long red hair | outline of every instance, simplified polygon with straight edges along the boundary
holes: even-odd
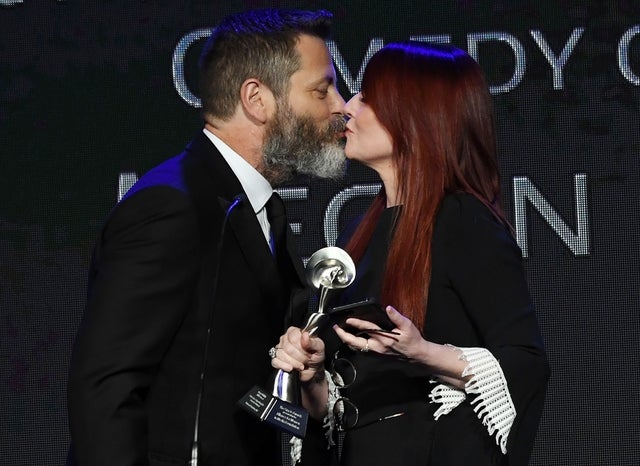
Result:
[[[499,220],[507,224],[500,202],[500,187],[492,99],[483,75],[477,63],[465,52],[451,45],[440,45],[417,42],[401,42],[387,45],[371,58],[364,73],[361,91],[366,102],[392,137],[398,189],[397,198],[402,207],[395,224],[395,232],[390,246],[381,294],[381,304],[390,304],[409,317],[419,329],[423,329],[431,272],[431,245],[435,218],[441,202],[446,193],[463,192],[472,194],[487,206]],[[371,205],[346,248],[356,262],[362,257],[381,213],[386,208],[386,194],[383,188]]]

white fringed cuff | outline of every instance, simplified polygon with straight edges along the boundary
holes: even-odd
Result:
[[[479,418],[487,428],[489,435],[496,435],[496,443],[500,446],[502,453],[506,454],[507,438],[516,415],[515,407],[511,398],[503,371],[494,356],[486,348],[456,348],[462,352],[459,358],[468,362],[461,377],[471,376],[470,380],[466,383],[464,391],[447,384],[440,384],[433,388],[429,396],[432,403],[442,404],[434,414],[436,420],[441,416],[447,414],[465,400],[467,394],[478,395],[471,402]],[[431,381],[437,383],[437,378]]]
[[[322,421],[324,422],[323,427],[327,430],[325,434],[328,441],[328,449],[335,444],[333,440],[333,432],[335,428],[335,420],[333,414],[333,408],[337,399],[339,398],[339,391],[332,379],[331,374],[325,370],[325,376],[328,383],[328,412]],[[294,466],[301,461],[302,451],[302,439],[294,436],[289,442],[291,446],[290,451],[290,456],[292,461],[292,465]]]
[[[430,391],[429,398],[431,399],[430,403],[439,403],[440,405],[434,414],[434,419],[437,421],[441,416],[449,413],[466,399],[466,395],[464,391],[456,388],[448,384],[439,384]],[[433,378],[429,380],[432,383],[438,383],[437,379]]]
[[[324,370],[324,375],[326,378],[329,385],[329,397],[327,402],[328,414],[323,418],[324,423],[323,427],[327,428],[326,436],[329,442],[328,449],[334,444],[333,439],[333,430],[335,426],[335,421],[333,418],[333,405],[336,404],[336,400],[339,398],[338,389],[331,378],[331,374]],[[292,437],[288,444],[291,445],[291,450],[288,452],[291,457],[291,464],[294,466],[299,463],[302,458],[302,439],[298,437]]]
[[[331,375],[328,371],[325,371],[325,376],[328,383],[327,415],[323,418],[324,424],[323,426],[326,430],[325,435],[328,441],[328,448],[334,445],[333,434],[336,424],[334,414],[334,406],[340,395],[338,387],[335,384]]]
[[[290,455],[293,466],[297,465],[301,461],[302,451],[302,440],[298,437],[293,436],[289,442],[291,446],[290,451]]]

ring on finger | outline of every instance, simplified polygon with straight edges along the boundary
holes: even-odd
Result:
[[[367,338],[365,341],[365,345],[359,350],[362,352],[368,352],[370,348],[369,347],[369,341]]]
[[[277,347],[271,347],[268,352],[269,355],[271,359],[277,358],[276,357],[278,348],[279,349],[281,349],[276,346]]]

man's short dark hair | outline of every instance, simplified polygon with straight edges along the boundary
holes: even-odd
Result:
[[[327,40],[330,32],[332,14],[326,10],[310,11],[283,9],[264,9],[246,11],[226,17],[213,31],[201,55],[199,65],[199,84],[203,115],[227,120],[233,115],[240,97],[239,93],[241,85],[248,78],[257,78],[270,89],[276,98],[281,98],[288,92],[289,78],[300,66],[300,58],[296,50],[296,46],[299,36],[305,34]]]

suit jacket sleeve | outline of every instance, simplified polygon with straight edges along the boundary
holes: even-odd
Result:
[[[447,250],[450,258],[448,274],[480,338],[482,346],[489,350],[498,361],[506,378],[510,394],[516,410],[516,417],[509,436],[507,447],[510,465],[526,465],[536,432],[542,408],[549,370],[542,339],[528,290],[519,247],[510,232],[473,196],[451,197],[443,205],[443,214],[447,221]]]
[[[145,399],[163,356],[185,315],[194,286],[198,265],[198,242],[195,214],[184,193],[170,187],[150,187],[137,192],[114,209],[96,245],[89,279],[90,283],[86,306],[74,349],[71,366],[68,391],[71,436],[77,462],[81,465],[147,465],[147,420],[145,412]]]

